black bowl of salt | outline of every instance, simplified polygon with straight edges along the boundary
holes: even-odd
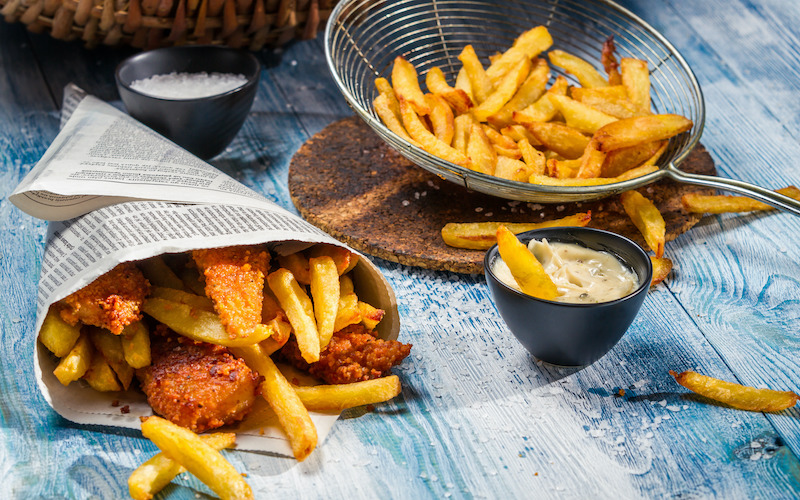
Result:
[[[221,153],[235,137],[246,119],[256,94],[260,72],[260,64],[254,55],[246,51],[218,46],[180,46],[152,50],[131,56],[119,64],[115,74],[119,94],[129,114],[136,119],[202,159],[207,160]]]

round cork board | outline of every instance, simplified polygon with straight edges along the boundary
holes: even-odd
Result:
[[[294,204],[306,220],[348,245],[369,255],[406,265],[463,273],[482,273],[484,251],[452,248],[444,244],[439,231],[447,222],[478,222],[482,221],[533,222],[559,218],[573,213],[591,211],[592,219],[588,226],[612,231],[627,236],[646,248],[643,239],[624,211],[616,196],[596,201],[545,205],[506,200],[476,192],[442,179],[413,164],[389,147],[357,117],[353,116],[333,123],[308,140],[293,157],[289,171],[288,187]],[[702,216],[684,212],[679,199],[688,192],[711,194],[714,190],[665,180],[639,189],[656,204],[666,221],[666,241],[672,240],[696,224]],[[702,146],[698,146],[681,165],[682,170],[693,173],[716,175],[713,160]]]

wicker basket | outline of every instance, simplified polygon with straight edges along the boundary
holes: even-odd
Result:
[[[185,44],[220,44],[257,51],[266,46],[278,47],[295,38],[304,39],[312,38],[323,28],[336,0],[0,0],[0,13],[7,22],[22,22],[33,32],[49,33],[53,38],[65,40],[82,39],[90,48],[99,44],[114,45],[127,45],[143,49]]]

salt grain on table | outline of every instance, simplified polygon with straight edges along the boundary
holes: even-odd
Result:
[[[141,93],[154,97],[172,99],[191,99],[214,96],[228,92],[244,85],[248,81],[244,75],[228,73],[208,73],[204,72],[194,73],[182,73],[173,72],[166,74],[155,75],[149,78],[136,80],[131,83],[131,88]]]

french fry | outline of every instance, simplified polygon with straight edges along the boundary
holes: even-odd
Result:
[[[519,160],[522,158],[522,154],[520,150],[516,147],[512,148],[506,148],[497,144],[492,143],[492,147],[498,156],[498,160],[502,156],[509,159],[515,160]],[[500,177],[502,176],[498,174],[496,167],[493,175]],[[497,167],[497,163],[495,166]]]
[[[137,263],[137,267],[141,270],[145,277],[153,287],[163,287],[181,290],[185,290],[186,288],[183,282],[173,270],[167,264],[161,256],[155,256]]]
[[[357,304],[361,319],[362,324],[369,330],[374,330],[385,315],[385,311],[377,308],[365,302],[359,300]]]
[[[555,186],[582,186],[605,185],[620,182],[642,176],[657,171],[658,167],[650,165],[639,167],[630,170],[616,177],[610,178],[592,178],[588,179],[566,178],[555,178],[544,175],[532,174],[528,181],[531,183]]]
[[[472,101],[479,105],[491,94],[494,89],[494,85],[486,73],[472,45],[466,45],[458,57],[462,63],[470,84]]]
[[[186,265],[180,268],[180,272],[178,274],[185,287],[195,294],[203,296],[205,295],[205,284],[199,273],[198,269],[193,265]]]
[[[336,264],[330,256],[320,256],[309,259],[311,274],[310,290],[313,301],[314,311],[318,332],[320,350],[324,350],[333,335],[335,322],[337,314],[340,295],[339,284],[339,275],[336,268]]]
[[[700,395],[710,399],[727,405],[733,408],[749,411],[760,412],[778,412],[796,405],[800,398],[797,394],[791,391],[780,391],[756,388],[725,381],[690,371],[685,371],[679,374],[670,370],[671,374],[679,384]]]
[[[560,294],[549,275],[545,272],[543,267],[525,244],[521,243],[513,233],[502,225],[496,231],[498,250],[502,259],[508,266],[511,273],[523,292],[534,297],[547,300],[553,300]]]
[[[95,349],[106,361],[116,374],[124,390],[127,390],[133,378],[133,368],[126,362],[122,345],[121,336],[115,335],[106,330],[95,328],[88,328],[89,337]]]
[[[280,267],[284,268],[290,271],[295,279],[301,284],[308,285],[311,279],[308,258],[302,253],[297,252],[285,255],[279,255],[277,258]]]
[[[626,88],[629,99],[639,110],[649,112],[651,108],[650,97],[650,86],[649,73],[646,61],[632,58],[622,58],[620,62],[621,80],[622,84]]]
[[[549,97],[566,121],[567,126],[586,134],[594,134],[597,130],[606,125],[617,120],[617,118],[604,113],[579,102],[568,97],[554,94]]]
[[[275,333],[270,337],[259,343],[260,348],[264,351],[266,355],[270,355],[282,348],[289,339],[292,332],[293,331],[291,325],[283,315],[270,320],[269,324]]]
[[[536,59],[530,72],[525,81],[511,99],[496,113],[488,117],[487,121],[496,127],[501,128],[511,124],[514,112],[519,111],[534,103],[545,93],[547,84],[549,77],[549,66],[544,59]]]
[[[609,85],[617,85],[621,83],[621,76],[619,72],[619,64],[615,56],[616,49],[613,34],[604,42],[601,53],[601,62],[608,76]]]
[[[483,122],[487,120],[489,116],[499,112],[517,92],[520,87],[526,80],[531,68],[531,61],[527,58],[523,58],[510,68],[508,72],[498,81],[495,90],[488,95],[481,103],[472,110],[473,115],[476,120]]]
[[[401,393],[401,385],[399,379],[395,374],[374,379],[346,384],[308,386],[293,386],[295,391],[307,409],[313,411],[340,411],[345,409],[388,401]]]
[[[558,110],[554,103],[550,98],[551,95],[566,95],[568,87],[568,82],[563,76],[559,75],[551,87],[537,101],[520,111],[514,111],[512,114],[512,121],[523,124],[533,122],[546,122],[551,120],[557,115]]]
[[[455,83],[454,88],[463,91],[470,98],[470,102],[475,103],[475,98],[472,89],[471,83],[469,79],[469,75],[467,74],[466,70],[462,65],[462,67],[457,74]]]
[[[593,138],[597,140],[601,151],[608,152],[619,149],[638,145],[648,142],[665,140],[691,129],[693,125],[692,121],[682,116],[673,114],[662,114],[623,119],[605,125],[594,134]]]
[[[229,462],[215,449],[193,432],[159,417],[152,416],[143,419],[141,426],[142,434],[151,441],[168,456],[205,484],[213,491],[223,499],[248,499],[253,498],[252,490]]]
[[[350,276],[344,275],[340,277],[340,297],[350,294],[355,293],[354,288],[354,284]]]
[[[194,340],[228,347],[243,346],[259,343],[269,337],[274,332],[266,325],[259,325],[246,336],[231,338],[219,317],[215,313],[198,309],[186,304],[159,298],[150,297],[142,304],[142,311],[170,328],[177,333]]]
[[[427,115],[430,111],[419,85],[418,76],[417,72],[413,65],[400,55],[394,59],[391,77],[392,79],[392,86],[399,101],[405,101],[411,104],[419,115]]]
[[[80,325],[71,325],[65,322],[61,317],[58,311],[57,307],[51,307],[46,315],[39,333],[39,340],[49,350],[58,357],[62,357],[68,354],[72,349],[80,335]]]
[[[651,201],[636,191],[626,191],[619,196],[624,209],[636,227],[642,234],[647,244],[654,253],[657,258],[661,258],[664,252],[665,236],[665,223],[661,214]]]
[[[149,500],[166,486],[178,475],[187,472],[185,468],[167,456],[164,452],[160,452],[143,463],[132,472],[128,479],[129,494],[133,500]],[[202,441],[218,451],[235,446],[235,433],[214,433],[212,434],[199,436]]]
[[[399,119],[391,109],[391,101],[386,95],[382,94],[373,99],[373,106],[378,116],[387,128],[412,144],[417,145],[419,144],[411,138]]]
[[[87,335],[81,334],[71,350],[66,356],[62,357],[59,363],[53,372],[56,377],[62,384],[66,386],[70,383],[79,379],[87,372],[91,363],[92,353],[92,348],[91,343]]]
[[[571,89],[571,98],[604,113],[619,118],[630,118],[638,116],[642,116],[650,113],[639,108],[628,99],[627,91],[623,85],[612,85],[614,86],[590,88],[575,87]]]
[[[533,122],[524,124],[529,131],[533,134],[542,145],[555,152],[567,159],[576,159],[581,157],[589,142],[590,138],[584,135],[577,130],[561,123],[551,122]]]
[[[513,45],[490,64],[486,71],[487,76],[496,84],[522,59],[530,60],[551,47],[553,43],[553,39],[545,26],[538,26],[524,32],[518,36]]]
[[[438,139],[426,128],[410,104],[401,99],[400,105],[403,123],[410,136],[417,141],[424,150],[436,156],[461,166],[469,167],[471,162],[469,158],[461,152]]]
[[[473,107],[473,103],[470,97],[464,90],[452,87],[448,84],[442,71],[439,67],[433,67],[426,74],[426,86],[429,91],[445,99],[453,108],[456,114],[462,114],[467,112]]]
[[[310,248],[306,253],[309,258],[325,256],[331,257],[335,263],[338,274],[341,275],[346,274],[354,268],[358,262],[358,255],[343,247],[336,245],[324,243],[319,243]]]
[[[310,364],[319,360],[320,346],[320,339],[314,315],[313,306],[311,300],[303,289],[299,285],[297,281],[289,270],[281,268],[269,274],[267,278],[268,284],[287,316],[292,326],[303,359]]]
[[[575,177],[578,178],[598,178],[601,174],[603,165],[607,154],[598,150],[595,141],[590,140],[581,158],[580,164]]]
[[[463,223],[449,223],[444,226],[441,231],[442,238],[447,245],[458,248],[486,250],[497,242],[497,230],[502,225],[515,234],[539,228],[574,226],[583,228],[591,221],[591,212],[579,213],[558,219],[535,223],[515,223],[493,222]]]
[[[717,195],[702,195],[695,193],[690,193],[683,196],[681,201],[685,210],[691,213],[706,213],[717,214],[775,210],[773,206],[758,201],[750,198],[739,196]],[[800,201],[800,189],[794,186],[789,186],[775,191]]]
[[[502,134],[492,127],[486,124],[481,124],[481,127],[489,140],[493,144],[501,147],[505,149],[513,149],[517,148],[516,141]]]
[[[467,154],[471,161],[471,169],[493,176],[497,160],[497,155],[489,140],[480,124],[473,122],[471,127],[467,144]]]
[[[204,311],[214,312],[214,305],[211,299],[203,295],[198,295],[173,288],[157,287],[152,287],[150,297],[155,298],[159,298],[188,305]]]
[[[518,143],[519,141],[526,140],[531,145],[539,145],[538,141],[523,125],[517,124],[514,124],[501,128],[500,133]]]
[[[447,145],[451,145],[454,134],[454,117],[452,109],[442,97],[434,94],[426,94],[425,98],[432,112],[428,115],[432,125],[434,136]]]
[[[316,447],[318,438],[316,429],[310,417],[306,408],[293,388],[269,356],[262,351],[259,346],[233,349],[233,353],[244,360],[249,367],[265,378],[261,385],[262,394],[277,416],[278,420],[288,437],[295,457],[299,461],[303,461]]]
[[[606,157],[601,168],[601,177],[614,177],[642,164],[652,158],[659,150],[663,141],[653,141],[626,148],[618,149],[607,153]]]
[[[650,256],[653,269],[653,276],[651,282],[651,287],[661,283],[667,276],[672,269],[673,263],[671,260],[665,257],[657,258],[653,256]]]
[[[466,155],[469,134],[474,120],[470,114],[462,114],[454,118],[454,136],[452,142],[452,147]]]
[[[532,146],[527,139],[523,139],[518,142],[518,146],[522,155],[523,159],[531,168],[531,175],[535,174],[542,175],[545,173],[546,160],[544,154]]]
[[[498,155],[494,175],[497,177],[520,182],[526,182],[530,176],[534,171],[532,167],[528,166],[525,162],[514,159],[504,155]]]
[[[151,360],[150,341],[150,335],[146,326],[140,321],[136,321],[126,326],[123,331],[120,337],[125,362],[133,368],[141,368],[150,365]]]
[[[577,78],[582,87],[591,88],[608,86],[608,81],[588,62],[579,57],[561,50],[556,49],[549,52],[548,56],[550,63],[563,69]]]
[[[338,331],[350,325],[360,323],[362,320],[360,310],[358,306],[358,298],[356,294],[352,292],[344,293],[340,296],[338,305],[337,314],[334,327],[334,332]]]
[[[109,392],[122,391],[123,389],[118,381],[114,371],[102,355],[96,353],[91,356],[91,361],[88,369],[84,374],[82,378],[94,389],[100,392]]]

